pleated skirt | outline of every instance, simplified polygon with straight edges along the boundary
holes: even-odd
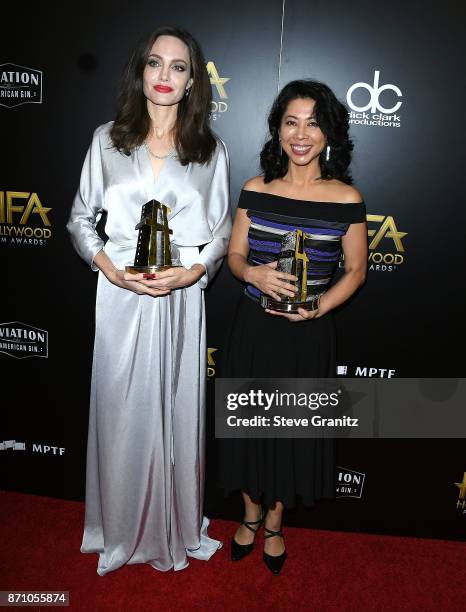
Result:
[[[235,490],[245,491],[255,501],[272,508],[277,500],[289,508],[295,507],[300,502],[311,508],[320,498],[333,498],[335,494],[335,442],[331,439],[296,439],[274,438],[261,439],[247,438],[243,439],[221,439],[217,440],[219,473],[219,482],[226,495]],[[335,377],[336,363],[335,331],[332,313],[314,320],[292,323],[285,318],[266,314],[259,303],[244,294],[240,300],[227,337],[221,375],[227,378],[319,378]]]

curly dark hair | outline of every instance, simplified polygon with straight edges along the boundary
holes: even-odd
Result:
[[[352,179],[348,170],[351,160],[351,152],[354,146],[348,134],[349,128],[348,112],[345,107],[336,97],[329,87],[322,83],[310,80],[295,80],[287,84],[279,93],[272,106],[268,119],[269,132],[271,137],[265,144],[260,155],[260,161],[264,176],[264,182],[268,183],[277,178],[282,178],[288,171],[288,156],[281,149],[279,139],[279,131],[282,119],[290,102],[299,98],[316,100],[314,109],[316,120],[321,130],[326,137],[331,149],[330,159],[326,161],[326,153],[325,149],[320,153],[319,160],[322,179],[338,179],[348,184],[352,184]]]
[[[158,37],[164,35],[176,37],[186,44],[189,50],[193,82],[189,96],[184,96],[179,103],[174,136],[178,157],[182,165],[186,165],[190,162],[207,163],[211,158],[217,143],[209,125],[209,116],[211,104],[211,85],[201,47],[191,34],[182,28],[164,25],[142,38],[129,59],[121,79],[119,88],[116,118],[110,133],[113,144],[118,151],[130,156],[132,149],[142,144],[146,138],[150,128],[150,119],[147,109],[146,99],[143,92],[143,74],[151,48]]]

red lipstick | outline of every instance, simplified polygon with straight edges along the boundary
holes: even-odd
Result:
[[[153,87],[157,92],[162,93],[169,93],[173,91],[173,88],[163,85],[157,85]]]

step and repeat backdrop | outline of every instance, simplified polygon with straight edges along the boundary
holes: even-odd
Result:
[[[458,0],[449,3],[449,11],[439,11],[437,3],[394,0],[389,6],[362,2],[286,0],[238,1],[231,5],[212,0],[181,0],[175,5],[136,0],[130,4],[107,0],[96,3],[49,3],[47,16],[39,5],[21,16],[21,29],[3,33],[4,44],[0,61],[0,108],[4,154],[0,190],[0,250],[3,274],[0,314],[1,419],[0,438],[1,488],[77,500],[84,499],[86,441],[93,340],[96,275],[74,254],[65,227],[85,156],[95,127],[113,118],[116,84],[130,50],[143,33],[162,24],[181,25],[193,33],[203,46],[212,86],[212,126],[229,148],[231,167],[231,195],[233,212],[243,182],[259,172],[258,156],[266,135],[266,115],[279,88],[294,78],[313,78],[327,83],[347,106],[355,145],[353,175],[367,205],[369,264],[367,283],[352,300],[337,312],[339,377],[423,377],[448,378],[464,376],[464,232],[466,217],[462,184],[465,128],[463,75],[465,67],[464,4]],[[466,453],[464,439],[339,440],[336,501],[324,501],[311,510],[297,508],[287,514],[287,524],[308,527],[457,539],[464,538],[466,522]],[[242,511],[239,494],[225,499],[216,484],[213,390],[221,363],[224,335],[242,289],[225,264],[207,293],[208,335],[208,460],[206,514],[215,517],[238,519]]]

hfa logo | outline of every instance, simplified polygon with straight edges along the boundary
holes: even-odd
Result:
[[[213,61],[209,61],[206,66],[210,79],[211,86],[214,88],[217,95],[220,99],[220,101],[212,100],[211,105],[211,116],[213,120],[217,120],[217,113],[225,113],[228,109],[228,105],[225,101],[228,97],[225,87],[225,84],[231,79],[226,77],[220,77],[219,73],[215,64]]]
[[[216,365],[212,354],[218,350],[215,348],[208,348],[207,351],[207,376],[208,378],[212,378],[216,375],[215,366]]]
[[[48,214],[52,209],[49,207],[44,207],[41,202],[37,193],[32,192],[0,191],[0,244],[20,245],[43,246],[51,236],[50,222]]]
[[[377,271],[391,271],[395,269],[404,262],[404,253],[405,251],[402,240],[408,233],[399,231],[392,216],[367,214],[367,223],[374,223],[379,224],[378,229],[368,228],[368,236],[372,239],[369,244],[369,269]],[[387,241],[391,241],[390,246],[386,248]],[[393,247],[396,252],[393,252]]]
[[[15,107],[28,103],[34,103],[38,104],[42,103],[42,72],[34,69],[10,63],[0,64],[0,105],[9,108]]]
[[[402,98],[402,93],[399,87],[393,84],[389,84],[379,85],[380,75],[380,71],[375,69],[372,85],[364,82],[358,82],[351,85],[347,92],[346,98],[351,111],[349,115],[350,124],[390,127],[400,127],[401,123],[401,116],[397,112],[400,108],[403,102],[398,98]],[[354,99],[354,93],[358,90],[362,90],[369,93],[369,98],[367,103],[357,104]],[[383,106],[381,100],[381,94],[388,91],[392,92],[391,98],[394,103],[389,107]],[[356,97],[360,100],[367,101],[367,96],[363,94],[358,93]]]
[[[459,493],[457,503],[457,508],[462,510],[462,514],[466,514],[466,472],[464,472],[462,482],[453,483],[459,488]]]

